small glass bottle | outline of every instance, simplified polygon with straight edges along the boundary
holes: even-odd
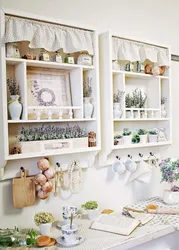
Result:
[[[58,51],[57,52],[56,50],[55,55],[53,59],[54,62],[62,63],[62,57]]]
[[[45,49],[41,49],[39,57],[39,60],[44,61],[50,61],[50,58],[49,54]]]
[[[125,66],[125,71],[133,72],[134,70],[134,64],[132,62],[128,62]]]
[[[137,62],[137,72],[140,73],[144,73],[145,68],[143,63],[142,63],[138,61]]]
[[[67,57],[66,57],[64,62],[66,63],[73,64],[75,63],[74,58],[74,57],[69,54],[67,54]]]

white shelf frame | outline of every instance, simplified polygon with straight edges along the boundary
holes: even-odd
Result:
[[[1,111],[0,131],[1,137],[1,141],[2,149],[0,154],[2,163],[0,167],[0,179],[3,179],[4,171],[4,167],[8,165],[8,161],[12,160],[17,161],[18,166],[18,160],[23,159],[40,157],[45,156],[54,156],[70,154],[77,154],[83,156],[83,153],[87,154],[89,151],[89,156],[91,160],[91,155],[92,153],[95,157],[101,148],[100,118],[100,99],[99,76],[98,39],[98,33],[94,28],[84,27],[77,25],[72,24],[65,21],[52,19],[41,16],[37,16],[29,13],[17,12],[7,9],[0,9],[0,13],[1,27],[0,26],[1,41],[5,40],[3,39],[5,31],[5,14],[10,15],[33,19],[63,25],[80,29],[92,31],[94,32],[93,39],[94,45],[94,49],[93,66],[89,66],[65,63],[49,62],[34,60],[30,60],[15,58],[6,58],[5,53],[5,44],[1,42],[0,55],[0,66],[2,74],[1,74],[0,78],[3,86],[2,90],[1,103],[3,108]],[[15,69],[23,68],[24,73],[21,77],[21,82],[24,82],[24,89],[22,90],[24,95],[23,106],[26,110],[35,108],[37,107],[27,107],[27,96],[25,96],[26,90],[26,71],[28,67],[34,67],[54,69],[59,69],[68,71],[72,74],[74,74],[78,71],[81,87],[81,96],[83,93],[83,72],[90,73],[93,77],[94,84],[93,84],[95,96],[95,117],[90,119],[86,119],[82,117],[70,119],[54,119],[28,120],[28,113],[24,112],[22,119],[17,121],[8,120],[7,101],[6,71],[6,70],[6,66],[15,66]],[[57,152],[33,153],[25,154],[9,155],[8,130],[8,125],[15,126],[25,123],[42,123],[40,124],[52,122],[59,123],[66,122],[68,123],[73,122],[85,122],[86,129],[90,131],[93,130],[96,132],[97,145],[96,147],[92,147],[77,149],[60,150]],[[80,110],[81,114],[83,114],[83,95],[80,101],[80,106],[60,107],[62,109]],[[56,109],[53,106],[52,109]],[[16,73],[20,75],[17,71]]]
[[[112,67],[112,39],[113,35],[109,32],[104,32],[106,33],[101,34],[99,40],[100,45],[99,49],[100,53],[100,59],[101,85],[102,87],[101,92],[103,102],[102,117],[102,124],[105,124],[105,127],[102,127],[102,152],[100,152],[99,163],[101,166],[105,166],[105,162],[113,150],[123,150],[125,151],[139,148],[142,150],[141,148],[148,148],[155,147],[168,146],[172,144],[172,127],[171,104],[171,84],[170,79],[171,71],[169,67],[168,72],[168,76],[155,76],[148,74],[143,73],[131,72],[120,70],[114,70]],[[124,92],[126,92],[126,80],[132,78],[136,80],[136,78],[147,82],[149,80],[151,81],[155,80],[158,85],[157,87],[158,91],[158,103],[160,104],[153,108],[152,107],[139,109],[137,108],[125,108],[125,94],[124,97],[124,101],[120,104],[124,114],[121,119],[113,119],[113,93],[114,89],[119,85]],[[139,129],[142,124],[147,123],[147,125],[156,123],[156,125],[162,123],[169,127],[168,141],[164,142],[141,144],[120,145],[114,146],[114,126],[126,123],[126,128],[128,124],[133,124],[133,122],[139,123]],[[165,81],[168,85],[169,94],[168,92],[169,111],[169,115],[166,119],[161,117],[161,107],[160,103],[161,97],[161,82]],[[152,118],[126,118],[125,110],[133,111],[135,110],[139,112],[144,110],[146,115],[148,111],[152,111],[156,112],[156,117]],[[168,49],[169,59],[170,57],[170,46],[157,45],[148,43],[146,43],[155,46],[164,47]],[[119,82],[116,87],[113,80],[115,76],[115,81]],[[116,37],[122,38],[116,35],[114,36]],[[129,38],[123,38],[129,40]]]

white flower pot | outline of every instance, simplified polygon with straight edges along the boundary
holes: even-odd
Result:
[[[38,152],[42,152],[60,150],[72,148],[87,148],[88,146],[88,137],[85,137],[81,138],[63,139],[48,140],[40,141],[33,141],[19,142],[19,145],[21,149],[21,153]]]
[[[164,190],[163,197],[163,202],[170,205],[175,204],[179,204],[179,192],[173,192],[168,190]]]
[[[158,140],[158,135],[155,135],[149,134],[149,143],[156,143]]]
[[[11,95],[10,97],[11,99],[8,106],[10,116],[12,120],[19,120],[22,112],[22,105],[23,104],[19,103],[18,99],[19,101],[19,95]]]
[[[122,116],[121,103],[114,103],[113,106],[113,118],[116,119],[120,119]]]
[[[140,139],[140,143],[145,144],[147,143],[148,139],[148,134],[144,134],[146,135],[139,135]]]
[[[129,119],[133,118],[132,111],[126,111],[126,118]]]
[[[40,224],[39,227],[41,236],[42,235],[47,235],[48,236],[49,235],[51,231],[52,223],[47,223],[43,224]]]
[[[94,220],[99,216],[100,212],[99,213],[99,208],[95,209],[91,209],[87,210],[89,220]]]
[[[132,139],[131,135],[127,136],[123,136],[123,143],[126,144],[131,144],[132,140]]]
[[[122,138],[120,139],[114,139],[114,145],[121,145],[122,143]]]
[[[84,118],[89,119],[91,118],[93,113],[94,107],[91,103],[90,100],[91,102],[91,98],[90,97],[86,97],[84,98],[83,99],[84,103],[83,104],[83,108]]]

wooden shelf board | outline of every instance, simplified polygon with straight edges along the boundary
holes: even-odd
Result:
[[[81,69],[88,71],[86,70],[91,70],[95,69],[95,66],[89,66],[73,64],[62,63],[52,62],[42,61],[34,60],[30,60],[15,58],[6,58],[6,61],[7,65],[16,65],[25,61],[27,66],[42,67],[50,68],[61,69],[71,70],[79,68],[83,68]]]
[[[90,148],[86,148],[70,149],[56,150],[55,152],[49,151],[51,152],[44,152],[28,153],[22,154],[8,155],[5,160],[16,160],[30,158],[41,157],[48,156],[52,156],[66,154],[83,153],[88,152],[99,151],[100,149],[100,147],[88,147]]]
[[[135,144],[121,145],[113,146],[113,149],[122,149],[137,148],[149,147],[153,147],[162,146],[170,145],[173,143],[170,141],[165,141],[165,142],[149,143],[143,144],[141,143]]]
[[[132,118],[134,119],[129,119],[125,118],[127,119],[113,119],[114,122],[136,122],[134,121],[138,122],[153,121],[170,121],[170,118],[146,118],[144,119],[140,118],[142,119],[138,119]]]
[[[160,111],[160,109],[154,108],[125,108],[125,111]]]
[[[131,72],[116,70],[112,70],[112,73],[115,74],[125,74],[125,77],[129,77],[142,78],[147,78],[145,79],[153,78],[168,79],[170,78],[167,76],[155,76],[148,74],[143,73]]]
[[[96,118],[87,119],[83,118],[81,119],[76,118],[72,119],[50,119],[52,120],[47,119],[41,120],[43,119],[39,120],[8,120],[8,123],[11,124],[15,124],[19,123],[17,124],[26,123],[46,123],[61,122],[87,122],[96,121]]]

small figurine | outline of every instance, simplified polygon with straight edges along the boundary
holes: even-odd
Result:
[[[12,151],[11,149],[11,153],[12,155],[16,154],[20,154],[21,152],[20,148],[16,147],[13,147]]]
[[[145,67],[145,71],[144,69],[145,73],[146,74],[152,74],[152,65],[150,64],[146,64]]]
[[[96,133],[94,131],[90,131],[88,135],[88,146],[91,147],[95,147],[96,145]]]

